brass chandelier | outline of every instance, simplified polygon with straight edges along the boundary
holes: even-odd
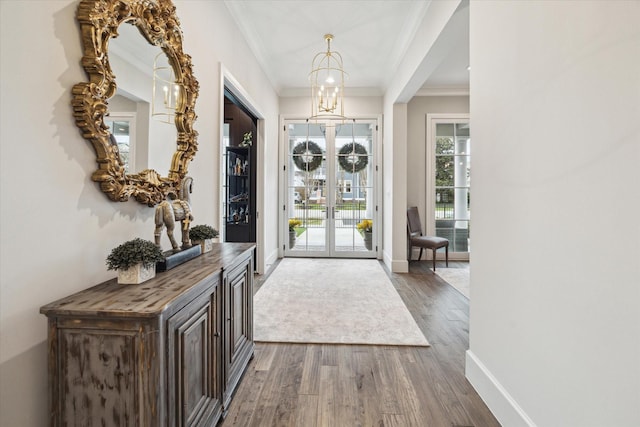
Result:
[[[312,61],[311,71],[309,75],[309,79],[311,84],[311,119],[322,118],[345,118],[344,111],[344,85],[345,73],[343,67],[343,61],[341,55],[335,51],[331,51],[331,42],[333,39],[333,34],[325,34],[324,38],[327,43],[327,48],[326,52],[321,52],[315,55]]]

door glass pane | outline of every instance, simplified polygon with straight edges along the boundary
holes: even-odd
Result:
[[[436,143],[436,154],[444,155],[449,154],[454,154],[453,132],[453,126],[448,127],[438,124],[437,127],[437,131],[442,131],[442,134],[438,133]],[[451,130],[451,132],[447,131]]]
[[[133,156],[133,150],[130,131],[130,120],[125,118],[121,119],[116,119],[107,117],[109,118],[105,118],[105,123],[109,128],[117,143],[120,159],[123,161],[126,174],[132,172]]]
[[[436,187],[454,187],[454,156],[441,155],[436,157]]]
[[[334,180],[335,202],[335,210],[331,213],[334,220],[334,246],[336,251],[373,251],[375,247],[373,236],[373,216],[374,212],[373,199],[373,154],[372,127],[370,123],[347,123],[336,125],[335,150],[335,175]]]
[[[468,123],[441,123],[436,125],[435,158],[435,217],[436,235],[449,239],[451,252],[469,252],[470,226],[470,191],[471,181],[470,132]]]
[[[288,249],[298,251],[326,251],[327,191],[326,188],[326,143],[324,133],[324,126],[317,124],[289,124],[289,158],[287,170],[289,171],[288,190],[288,202],[289,234]]]

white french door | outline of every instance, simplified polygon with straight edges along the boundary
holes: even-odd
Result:
[[[283,168],[284,177],[283,230],[283,245],[284,255],[318,257],[377,257],[377,214],[375,185],[377,170],[375,160],[377,136],[377,120],[360,120],[312,122],[296,120],[286,120],[283,128],[286,151]]]
[[[468,114],[428,114],[427,119],[427,164],[431,165],[430,171],[427,175],[427,188],[429,192],[427,199],[427,230],[429,234],[447,238],[450,242],[449,251],[450,259],[469,260],[471,219],[470,215],[471,179],[471,149],[470,122]]]

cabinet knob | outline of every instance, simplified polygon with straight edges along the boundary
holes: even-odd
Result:
[[[219,337],[220,335],[220,333],[216,331],[213,335],[215,337]]]

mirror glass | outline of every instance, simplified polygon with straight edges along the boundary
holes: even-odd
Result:
[[[115,118],[130,117],[129,123],[133,125],[128,128],[122,125],[123,120],[118,120],[119,128],[110,127],[110,132],[117,138],[121,160],[125,161],[123,148],[128,151],[127,173],[138,173],[146,169],[154,169],[162,176],[168,176],[172,156],[176,149],[177,131],[174,123],[167,123],[152,117],[153,87],[153,74],[154,62],[159,54],[159,63],[168,64],[167,57],[159,46],[152,46],[132,23],[122,23],[118,29],[119,37],[112,38],[109,44],[109,58],[117,87],[115,96],[109,100],[109,113],[105,120],[105,124]],[[130,130],[126,137],[122,133],[122,129]]]

